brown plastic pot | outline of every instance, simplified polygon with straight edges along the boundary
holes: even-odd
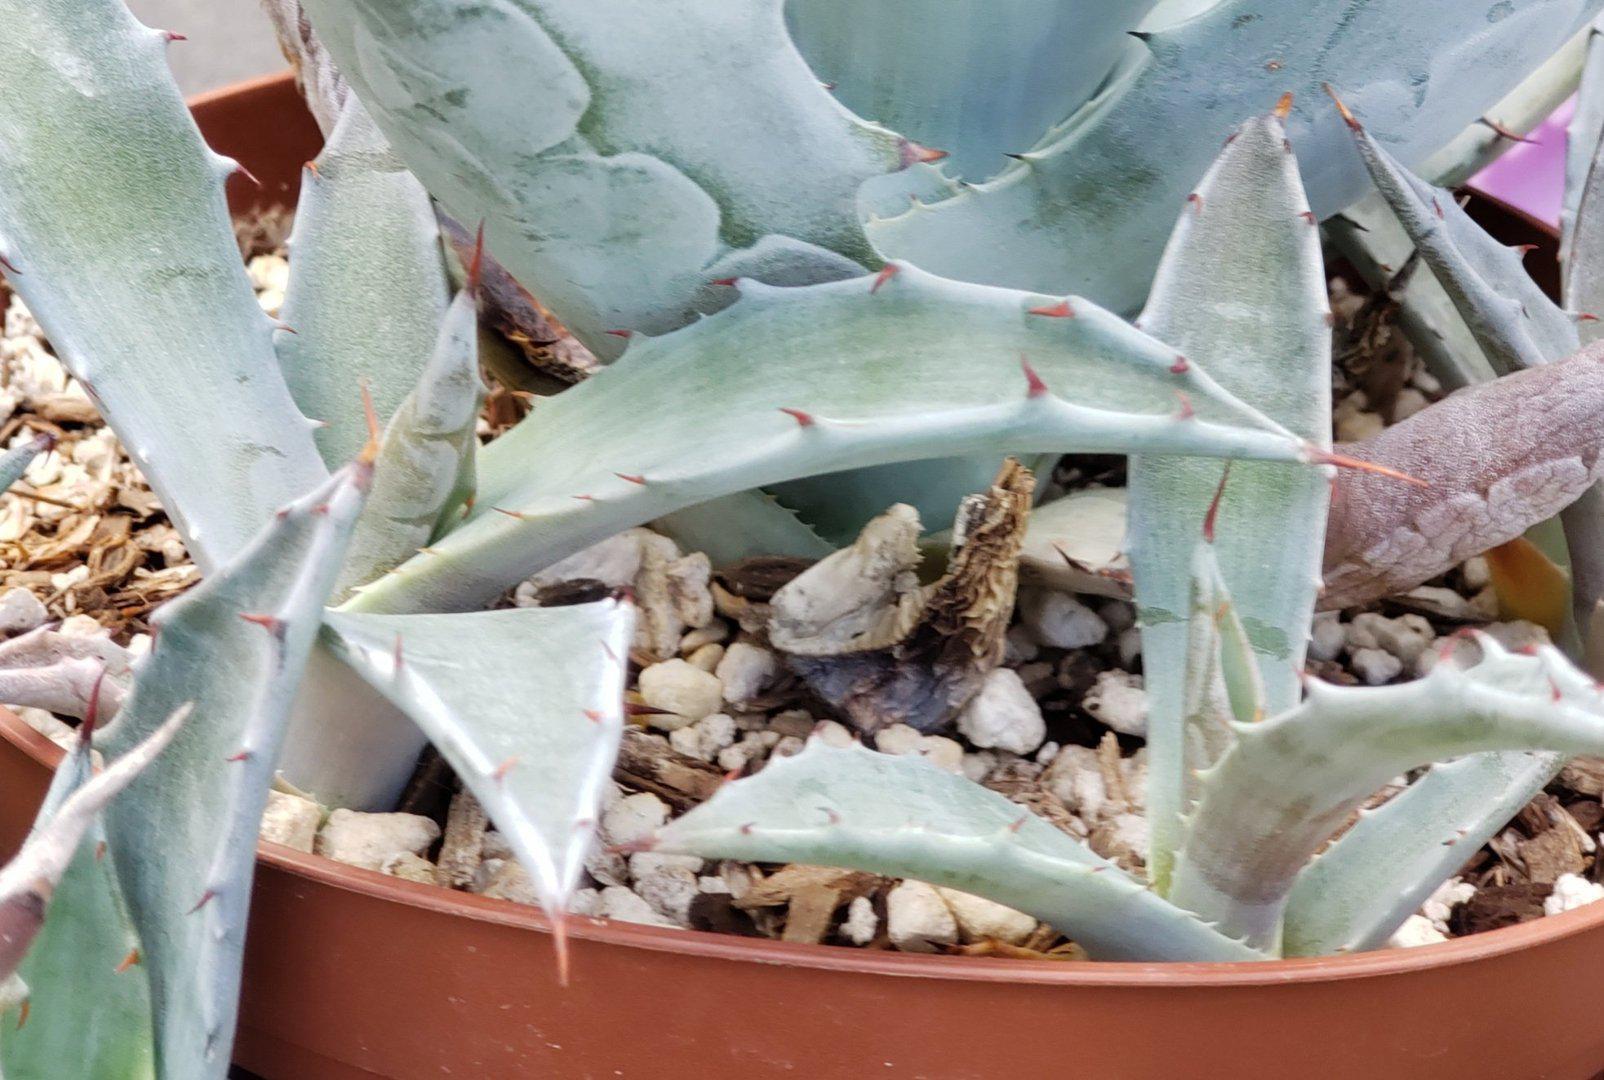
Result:
[[[1604,1024],[1596,991],[1604,969],[1604,904],[1447,944],[1337,958],[1253,964],[1064,964],[917,956],[753,940],[578,919],[572,931],[573,982],[563,989],[555,981],[548,921],[536,909],[406,882],[263,843],[252,910],[237,1061],[269,1080],[624,1078],[628,1080],[866,1080],[1008,1080],[1049,1075],[1097,1080],[1284,1080],[1291,1077],[1339,1080],[1586,1080],[1604,1067]],[[318,139],[286,77],[254,82],[198,101],[195,109],[214,146],[241,159],[264,183],[261,192],[235,187],[240,203],[288,199]],[[60,751],[8,713],[0,716],[0,851],[19,844]],[[1501,215],[1505,233],[1532,226]]]

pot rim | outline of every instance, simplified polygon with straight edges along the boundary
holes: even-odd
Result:
[[[653,927],[573,915],[566,922],[569,937],[644,951],[681,954],[716,960],[889,976],[1045,986],[1174,987],[1220,987],[1318,983],[1387,976],[1462,965],[1604,929],[1603,901],[1569,912],[1444,943],[1403,949],[1384,949],[1350,956],[1305,958],[1257,962],[1140,963],[1136,962],[1031,963],[1005,959],[916,955],[748,938],[705,931]],[[258,844],[258,863],[320,885],[429,912],[550,935],[553,921],[539,908],[411,881],[352,866],[270,842]],[[0,707],[0,738],[44,768],[53,769],[66,752],[7,709]]]

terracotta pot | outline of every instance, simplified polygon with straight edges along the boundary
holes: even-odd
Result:
[[[1050,1075],[1104,1080],[1330,1078],[1334,1080],[1585,1080],[1604,1066],[1604,1033],[1595,990],[1604,965],[1604,905],[1443,945],[1330,959],[1253,964],[1063,964],[929,957],[788,944],[578,919],[572,932],[573,980],[566,990],[555,984],[548,922],[533,908],[405,882],[265,844],[261,848],[249,939],[237,1061],[269,1080],[623,1078],[642,1080],[862,1080],[873,1077],[943,1080],[1003,1080]],[[318,140],[286,78],[253,83],[197,102],[197,113],[215,146],[238,157],[264,182],[263,193],[236,189],[241,200],[287,197]],[[13,850],[24,834],[59,751],[8,714],[0,717],[0,849]]]

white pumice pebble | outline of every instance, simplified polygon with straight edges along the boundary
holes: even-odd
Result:
[[[745,642],[736,642],[726,648],[715,672],[722,685],[725,700],[737,705],[755,700],[779,678],[781,671],[779,659],[773,651]]]
[[[1403,669],[1403,663],[1395,656],[1378,648],[1361,648],[1351,653],[1350,664],[1353,670],[1367,685],[1376,686],[1386,684],[1401,673]]]
[[[1069,594],[1047,589],[1027,588],[1020,591],[1018,603],[1022,621],[1039,643],[1056,648],[1079,648],[1101,643],[1109,634],[1109,627],[1094,611]]]
[[[1551,916],[1563,913],[1604,899],[1604,885],[1590,881],[1575,873],[1562,874],[1555,880],[1552,893],[1544,900],[1544,913]]]
[[[405,813],[366,813],[341,808],[334,810],[316,836],[314,848],[317,854],[337,861],[371,870],[381,870],[387,860],[403,852],[421,855],[440,837],[440,827],[434,820],[420,815]]]
[[[955,916],[935,888],[922,882],[909,880],[900,883],[891,889],[886,898],[888,935],[894,947],[905,952],[937,952],[942,945],[957,943],[958,928]]]
[[[667,711],[669,715],[653,714],[646,717],[648,724],[661,730],[671,730],[692,723],[718,711],[723,702],[723,686],[716,676],[678,657],[645,667],[640,673],[637,685],[642,699],[647,705]]]
[[[961,939],[966,942],[993,940],[1016,945],[1025,940],[1036,929],[1037,920],[1033,917],[985,898],[952,889],[938,887],[936,891],[949,908],[957,923]]]
[[[1082,707],[1091,715],[1115,731],[1124,734],[1142,737],[1146,736],[1148,703],[1142,677],[1118,670],[1099,672],[1082,701]]]
[[[1046,725],[1039,705],[1016,671],[999,667],[988,674],[980,689],[959,714],[956,722],[957,730],[978,748],[997,748],[1020,754],[1030,753],[1040,746],[1046,735]]]
[[[1434,926],[1424,915],[1410,915],[1386,943],[1388,948],[1408,948],[1440,943],[1448,940],[1445,934]]]

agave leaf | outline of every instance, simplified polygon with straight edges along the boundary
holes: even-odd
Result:
[[[41,926],[52,894],[99,815],[168,746],[187,719],[190,710],[180,707],[164,720],[154,725],[143,739],[96,776],[75,785],[71,779],[72,790],[58,789],[21,850],[0,871],[0,982],[11,978]]]
[[[1535,749],[1573,756],[1604,751],[1604,695],[1556,650],[1547,647],[1528,657],[1507,653],[1488,637],[1477,635],[1485,659],[1467,671],[1439,662],[1424,679],[1393,686],[1354,689],[1311,682],[1305,702],[1271,720],[1234,726],[1235,740],[1202,779],[1202,794],[1176,861],[1170,900],[1261,949],[1279,950],[1283,910],[1298,873],[1368,796],[1399,774],[1426,764],[1474,753]]]
[[[334,467],[357,454],[368,437],[360,388],[367,386],[381,423],[387,423],[416,382],[433,350],[450,300],[435,214],[428,195],[391,150],[358,100],[349,99],[320,156],[305,172],[290,245],[294,255],[281,316],[287,329],[279,332],[275,346],[290,389],[303,413],[323,423],[314,436],[325,461]]]
[[[1462,390],[1369,439],[1342,448],[1349,457],[1383,463],[1426,482],[1423,487],[1368,473],[1345,474],[1334,496],[1326,548],[1324,607],[1354,606],[1411,588],[1468,558],[1515,537],[1573,502],[1599,479],[1604,464],[1604,344],[1595,344],[1566,359]]]
[[[334,597],[342,598],[352,586],[366,582],[401,563],[430,541],[472,495],[477,444],[476,427],[484,393],[478,365],[478,315],[473,291],[465,290],[458,295],[442,321],[432,353],[411,394],[397,407],[385,432],[376,466],[374,487],[352,537]]]
[[[1565,180],[1560,218],[1561,262],[1568,270],[1577,222],[1577,213],[1604,134],[1604,18],[1595,21],[1587,28],[1585,45],[1586,55],[1575,110],[1566,132]]]
[[[897,501],[913,506],[924,521],[951,521],[964,497],[987,488],[1003,462],[1002,455],[992,454],[964,458],[941,458],[913,461],[800,478],[772,486],[772,493],[780,504],[791,509],[800,519],[834,545],[850,545],[867,522]]]
[[[449,610],[478,606],[541,567],[631,525],[738,490],[841,468],[960,452],[1134,450],[1301,459],[1302,444],[1215,386],[1196,364],[1178,365],[1174,351],[1076,297],[1058,300],[940,280],[909,266],[875,277],[788,290],[743,281],[741,302],[680,331],[655,339],[637,339],[620,363],[539,406],[482,454],[474,515],[424,553],[359,593],[354,610]]]
[[[419,725],[486,809],[531,876],[548,911],[560,914],[580,875],[623,730],[622,701],[628,653],[633,636],[634,608],[608,600],[586,605],[444,615],[385,616],[331,613],[327,624],[335,649],[366,679]]]
[[[308,106],[325,136],[332,132],[339,118],[349,91],[329,55],[313,32],[299,0],[262,0],[261,5],[273,25],[281,50],[290,63]]]
[[[196,716],[165,755],[124,793],[104,817],[111,852],[145,950],[155,1011],[157,1056],[164,1080],[221,1080],[227,1070],[238,1005],[240,970],[259,822],[275,770],[285,722],[321,622],[322,611],[371,476],[371,465],[359,461],[281,512],[235,561],[156,613],[158,636],[133,690],[102,741],[115,768],[161,719],[187,703]]]
[[[1043,133],[1089,99],[1126,50],[1136,47],[1126,34],[1137,27],[1155,0],[1008,0],[1004,2],[927,0],[866,5],[848,0],[792,0],[786,7],[787,25],[802,54],[846,107],[921,142],[950,152],[942,168],[971,180],[982,180],[1007,164],[1004,155],[1029,149]]]
[[[225,205],[222,183],[236,166],[206,149],[165,64],[166,34],[138,25],[119,0],[2,0],[0,22],[19,29],[0,45],[0,223],[0,256],[17,271],[7,275],[74,375],[82,381],[178,525],[196,562],[209,571],[241,548],[278,507],[328,475],[274,361],[270,323],[257,304],[242,266]]]
[[[653,528],[675,540],[682,550],[704,552],[715,566],[727,565],[745,558],[762,555],[779,555],[820,560],[836,549],[772,496],[760,491],[748,491],[725,496],[669,513],[652,523]]]
[[[837,749],[814,739],[798,756],[772,759],[757,776],[725,784],[712,799],[660,830],[652,850],[720,858],[839,866],[908,877],[985,896],[1053,924],[1080,943],[1095,959],[1186,960],[1253,960],[1265,955],[1221,935],[1150,891],[1079,842],[996,793],[914,757],[879,754],[857,745]]]
[[[10,704],[42,708],[67,716],[84,717],[94,703],[103,717],[116,713],[131,677],[131,655],[107,636],[63,634],[49,624],[0,643],[0,699]]]
[[[64,873],[51,893],[42,928],[17,973],[27,985],[27,1022],[0,1026],[0,1060],[11,1077],[54,1076],[68,1060],[85,1076],[101,1080],[155,1080],[155,1065],[149,980],[140,962],[139,942],[111,862],[102,857],[103,830],[92,821],[76,844]],[[88,738],[80,738],[59,765],[35,825],[37,837],[94,777]],[[120,760],[127,780],[170,740],[188,714],[180,710],[136,752]],[[88,720],[79,732],[86,737],[94,728]]]
[[[1419,173],[1439,187],[1456,188],[1466,183],[1541,124],[1575,92],[1582,77],[1593,27],[1580,29],[1518,85],[1457,136],[1419,166]]]
[[[1494,366],[1505,373],[1556,360],[1575,351],[1580,343],[1574,316],[1555,305],[1531,279],[1522,266],[1523,250],[1506,246],[1490,237],[1462,210],[1452,193],[1426,183],[1409,172],[1339,103],[1361,156],[1376,185],[1452,299]]]
[[[1213,542],[1206,540],[1196,546],[1193,559],[1191,599],[1183,673],[1182,710],[1182,785],[1178,807],[1183,817],[1191,813],[1202,791],[1202,776],[1234,741],[1233,724],[1258,722],[1265,716],[1265,690],[1250,638],[1220,572]]]
[[[1142,454],[1129,463],[1130,556],[1141,630],[1148,703],[1150,876],[1163,893],[1187,787],[1184,709],[1189,619],[1197,531],[1209,513],[1218,529],[1214,552],[1262,670],[1265,707],[1274,713],[1294,705],[1319,581],[1320,556],[1330,492],[1327,471],[1247,461],[1233,468],[1224,492],[1219,462]],[[1295,156],[1287,150],[1282,122],[1274,115],[1247,121],[1221,153],[1181,215],[1139,324],[1214,375],[1225,388],[1315,445],[1330,445],[1330,335],[1325,275],[1317,228],[1304,198]]]
[[[1020,556],[1021,576],[1065,591],[1124,598],[1130,595],[1131,576],[1125,549],[1127,506],[1125,488],[1095,488],[1076,491],[1037,506],[1029,519]]]
[[[1287,898],[1282,947],[1288,956],[1323,955],[1380,948],[1441,883],[1457,872],[1471,854],[1493,837],[1554,778],[1564,760],[1563,755],[1517,752],[1474,755],[1433,766],[1425,775],[1378,808],[1361,813],[1357,822],[1299,873]]]
[[[419,0],[403,5],[373,0],[305,0],[304,7],[330,53],[405,161],[455,218],[486,224],[490,248],[516,277],[540,288],[543,302],[588,346],[607,357],[619,350],[603,333],[611,328],[656,333],[684,324],[697,309],[729,300],[705,286],[713,278],[744,273],[774,282],[802,283],[847,275],[855,264],[878,265],[855,214],[856,190],[866,179],[899,169],[916,155],[903,139],[854,117],[833,101],[788,40],[780,0],[730,6],[722,0],[629,0],[601,5],[585,0]]]
[[[1314,212],[1328,217],[1365,194],[1364,175],[1344,149],[1340,122],[1314,105],[1323,83],[1341,87],[1405,163],[1418,164],[1446,144],[1523,80],[1600,9],[1599,0],[1377,0],[1367,3],[1272,3],[1267,0],[1222,0],[1207,6],[1160,7],[1142,33],[1148,52],[1114,73],[1100,94],[996,178],[939,202],[869,225],[870,237],[884,257],[911,261],[933,272],[995,284],[1053,292],[1080,292],[1119,311],[1138,305],[1163,248],[1167,220],[1154,209],[1178,205],[1235,124],[1290,91],[1303,103],[1288,121]]]
[[[38,433],[25,442],[0,454],[0,493],[5,492],[21,478],[36,457],[41,453],[48,451],[54,445],[55,439],[47,433]]]
[[[1403,331],[1430,372],[1449,390],[1493,379],[1498,374],[1431,267],[1420,261],[1413,241],[1378,191],[1372,193],[1326,222],[1324,228],[1334,247],[1353,265],[1373,291],[1383,291],[1397,304],[1396,325]]]

